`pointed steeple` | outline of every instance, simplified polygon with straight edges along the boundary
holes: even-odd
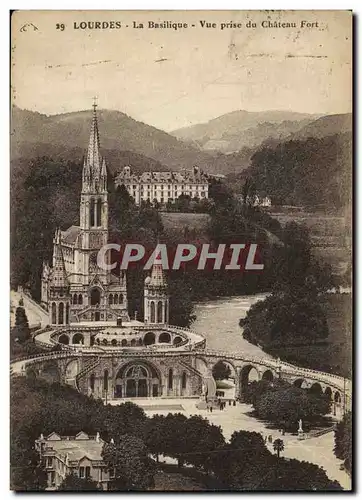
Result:
[[[102,159],[100,152],[100,143],[98,126],[97,111],[96,112],[97,105],[95,101],[93,104],[93,112],[91,128],[87,152],[84,162],[83,169],[83,186],[82,193],[103,192],[106,190],[107,186],[106,180],[107,174],[106,164],[104,158]]]
[[[98,177],[100,172],[101,163],[100,148],[99,134],[98,127],[97,115],[96,111],[97,105],[94,101],[93,108],[93,113],[91,129],[88,147],[87,156],[87,162],[94,177]]]
[[[160,263],[154,263],[152,267],[150,280],[149,285],[156,287],[161,287],[165,288],[167,287],[167,283],[162,266]]]
[[[60,229],[56,233],[53,255],[53,266],[51,280],[52,282],[52,286],[59,287],[68,287],[69,284],[65,267],[63,252],[62,250],[60,236]]]

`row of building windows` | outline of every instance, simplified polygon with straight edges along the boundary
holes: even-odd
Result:
[[[125,184],[125,186],[130,188],[136,191],[139,187],[141,190],[146,190],[146,188],[149,192],[151,189],[158,190],[162,190],[167,189],[170,191],[174,186],[167,184],[169,185],[147,185]],[[195,190],[199,189],[204,190],[207,188],[204,184],[200,185],[190,185],[184,184],[186,185],[180,185],[180,184],[175,186],[175,189],[190,190]]]
[[[116,294],[118,293],[113,294],[111,293],[108,298],[108,301],[109,305],[118,304],[122,304],[123,302],[123,294]],[[74,294],[71,298],[71,303],[74,305],[83,305],[83,295],[81,294]]]

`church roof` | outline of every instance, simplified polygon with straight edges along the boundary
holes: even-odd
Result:
[[[149,285],[157,287],[165,287],[167,286],[167,282],[164,274],[163,269],[161,264],[154,264],[152,268],[151,274],[151,278],[149,282]]]
[[[63,253],[60,241],[60,234],[58,233],[56,241],[54,245],[54,263],[52,271],[51,281],[53,286],[62,287],[69,286],[69,282],[67,276],[64,260]]]
[[[62,241],[65,243],[75,243],[77,238],[81,232],[81,228],[79,226],[71,225],[66,231],[62,231],[61,233],[62,237]]]

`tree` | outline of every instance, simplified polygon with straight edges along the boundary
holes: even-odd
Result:
[[[337,458],[343,460],[344,465],[346,470],[350,473],[352,465],[352,413],[348,412],[343,417],[342,421],[338,422],[335,429],[334,438],[335,443],[334,448],[334,453]]]
[[[74,474],[68,474],[64,479],[58,489],[60,491],[99,491],[98,483],[90,478],[81,478]]]
[[[148,449],[152,454],[156,456],[156,461],[159,462],[159,454],[163,454],[165,450],[165,417],[161,415],[154,415],[151,419],[147,419],[144,430],[144,440],[146,445]]]
[[[317,395],[297,387],[291,386],[289,387],[280,389],[273,391],[268,391],[263,394],[255,401],[254,408],[258,417],[280,425],[287,429],[296,431],[298,419],[302,419],[305,424],[310,426],[317,421],[319,421],[321,417],[330,412],[330,401],[323,395]]]
[[[291,459],[277,458],[276,456],[270,455],[269,459],[261,467],[259,471],[260,473],[258,480],[252,485],[250,489],[262,491],[326,491],[343,490],[337,481],[331,481],[323,469],[316,465],[308,462]]]
[[[127,402],[116,406],[107,405],[104,424],[107,438],[112,438],[117,442],[123,434],[132,434],[136,436],[142,436],[144,426],[147,420],[144,410],[137,405],[131,402]]]
[[[12,340],[21,343],[23,343],[30,339],[30,331],[27,316],[24,308],[20,306],[16,308],[15,319],[15,327],[12,329],[11,334]]]
[[[14,435],[12,430],[11,437],[10,468],[10,479],[11,489],[17,491],[43,491],[47,486],[47,474],[44,469],[43,465],[40,461],[38,453],[34,450],[34,445],[27,435],[21,434]]]
[[[154,478],[155,468],[154,463],[148,456],[147,448],[142,440],[135,436],[126,434],[122,436],[117,444],[111,443],[105,443],[102,452],[102,457],[106,465],[108,470],[114,477],[110,484],[110,490],[147,490],[154,486]]]
[[[280,454],[283,450],[284,452],[284,441],[278,438],[274,440],[273,444],[273,448],[276,453],[278,458],[280,458]]]
[[[218,361],[214,366],[212,370],[212,374],[215,380],[222,380],[229,379],[231,374],[231,370],[229,366],[225,363],[222,361]]]
[[[259,480],[262,468],[268,459],[270,453],[266,447],[261,434],[255,432],[243,431],[237,431],[232,434],[230,442],[219,449],[217,453],[211,454],[210,459],[211,464],[210,468],[219,479],[223,483],[231,489],[236,490],[243,489]]]

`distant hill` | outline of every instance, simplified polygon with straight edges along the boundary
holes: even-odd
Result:
[[[252,148],[259,147],[266,139],[283,139],[306,126],[321,115],[315,115],[283,111],[248,112],[248,111],[241,110],[228,113],[209,121],[209,122],[179,129],[172,132],[174,136],[204,150],[218,150],[227,153],[238,151],[245,147]]]
[[[140,168],[144,170],[148,168],[159,168],[161,164],[166,168],[177,170],[189,168],[196,164],[205,170],[215,172],[227,166],[227,160],[219,161],[216,155],[210,155],[156,128],[137,121],[119,111],[99,110],[98,117],[102,151],[107,157],[106,152],[111,151],[109,161],[120,161],[122,157],[126,159],[127,151],[134,160],[134,154],[138,155]],[[82,158],[88,142],[92,112],[84,111],[48,116],[14,107],[12,113],[12,121],[11,125],[12,135],[12,158],[42,155],[68,157],[70,151],[76,152],[77,158]],[[113,173],[123,166],[116,163],[108,166]]]
[[[336,114],[320,117],[320,118],[309,123],[290,135],[290,139],[304,140],[310,137],[321,138],[329,136],[348,132],[348,134],[352,132],[352,114]]]

